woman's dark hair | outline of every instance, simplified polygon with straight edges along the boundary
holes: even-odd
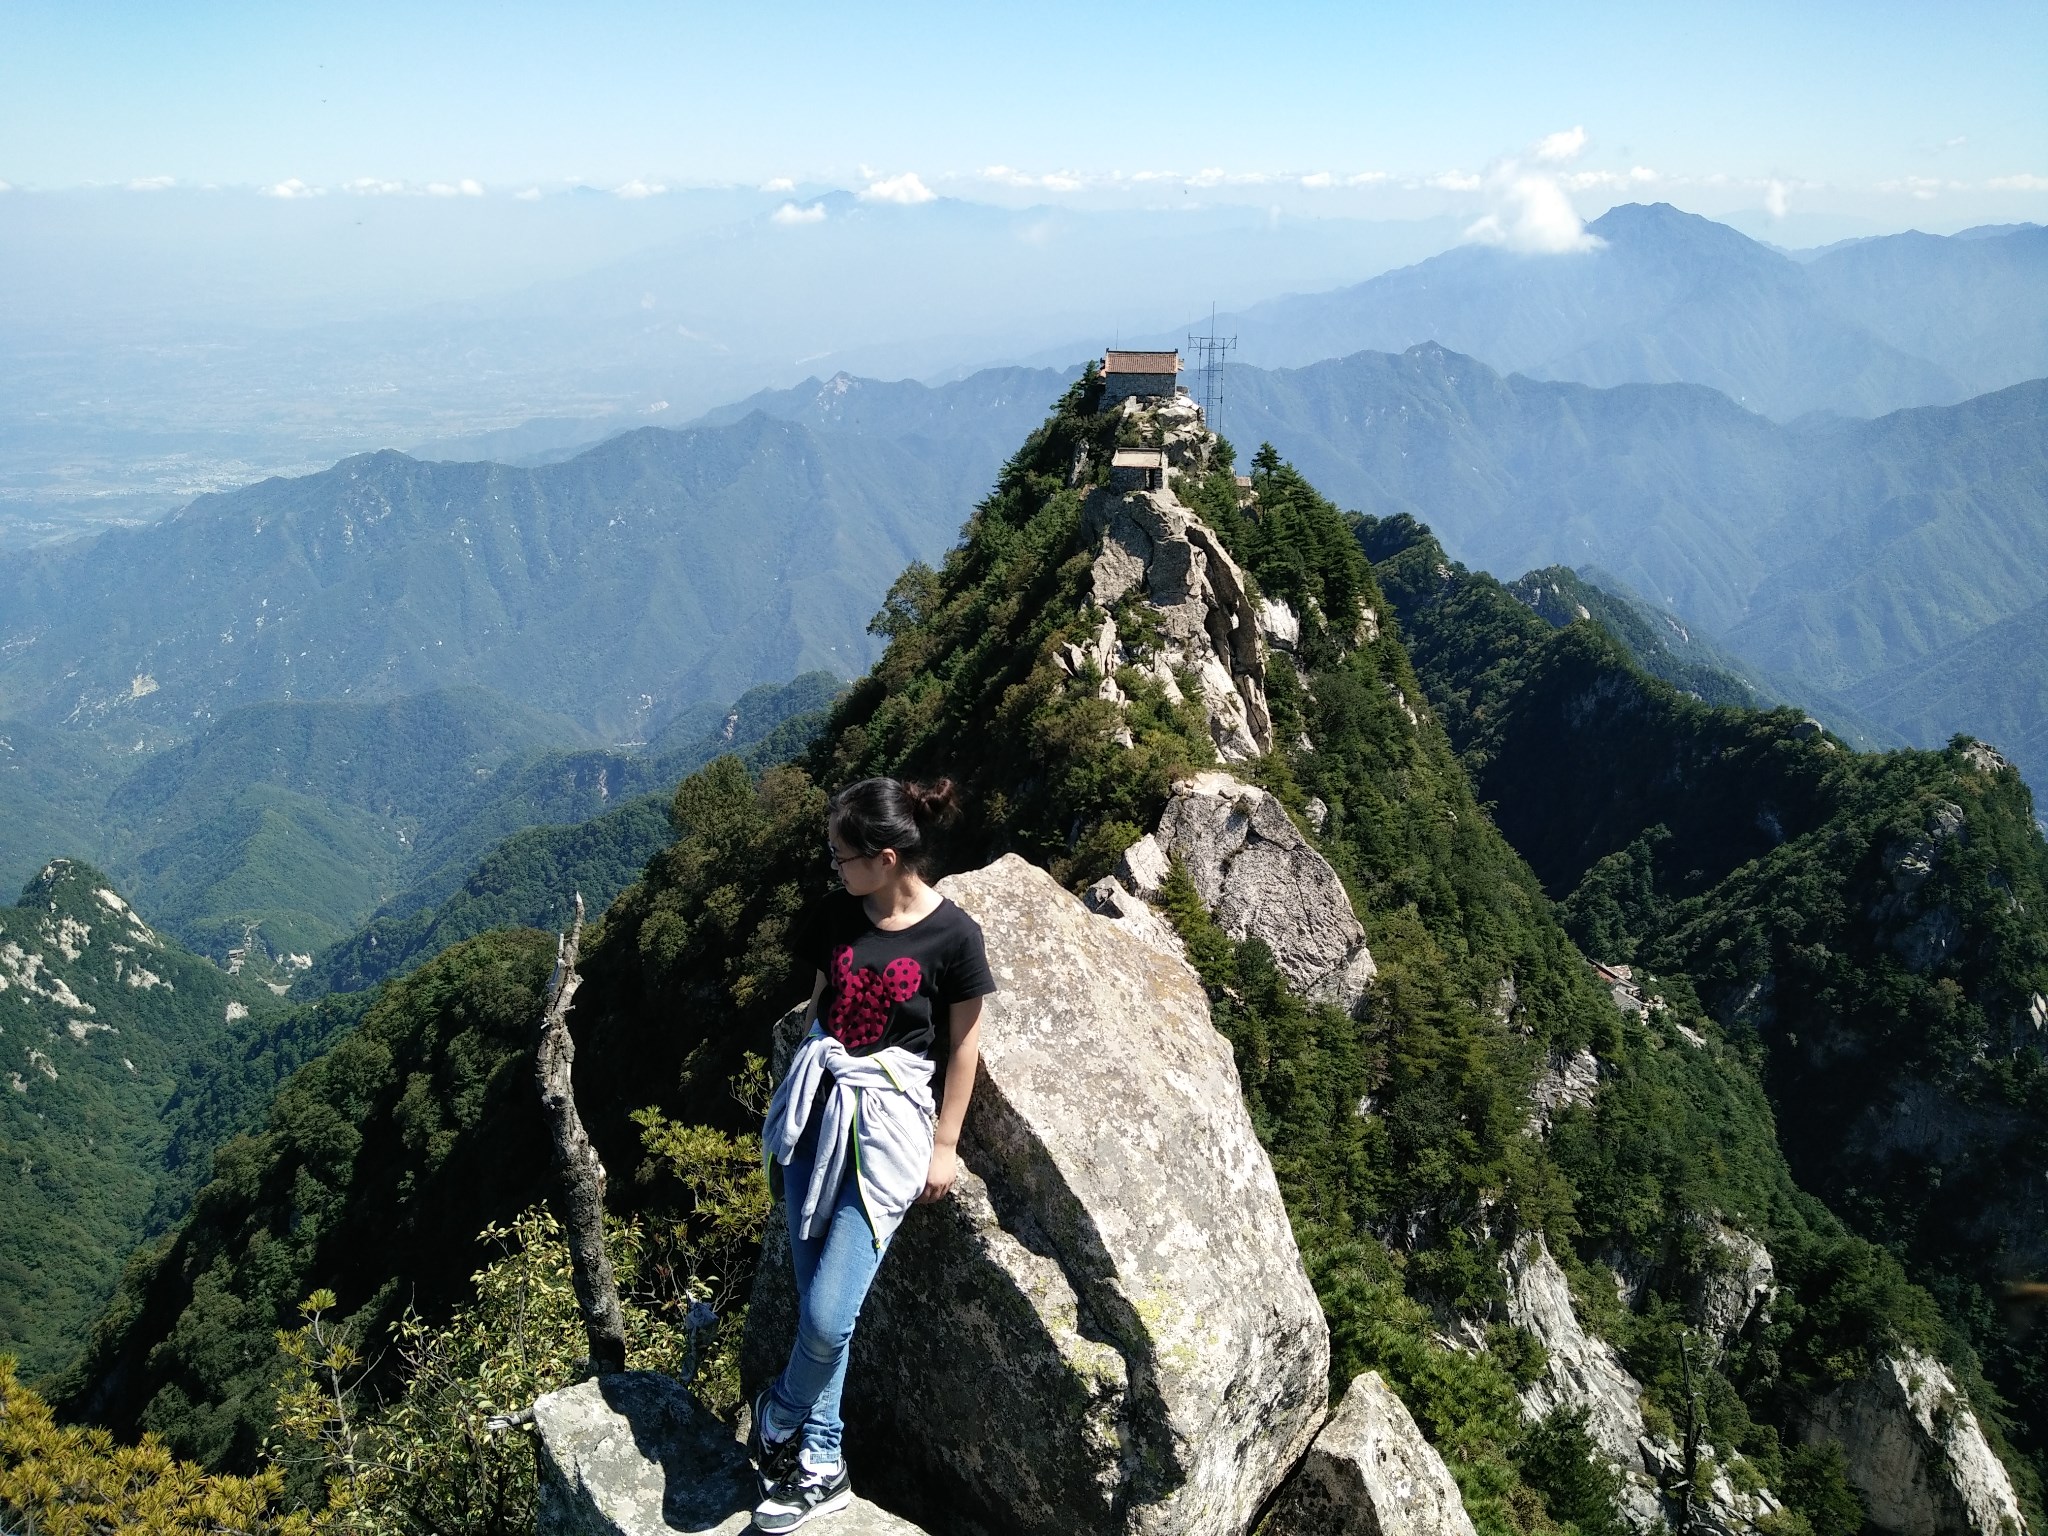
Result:
[[[829,801],[828,832],[864,857],[892,848],[905,866],[922,874],[929,865],[931,834],[957,816],[959,798],[954,782],[944,777],[929,785],[881,777],[863,780],[842,789]]]

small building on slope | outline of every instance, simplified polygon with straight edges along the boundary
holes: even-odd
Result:
[[[1113,349],[1106,352],[1103,365],[1105,388],[1101,409],[1111,409],[1130,397],[1173,397],[1181,364],[1177,351],[1126,351]]]

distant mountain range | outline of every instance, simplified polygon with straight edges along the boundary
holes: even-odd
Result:
[[[1269,440],[1344,505],[1381,515],[1406,512],[1431,525],[1458,560],[1502,574],[1546,565],[1597,566],[1708,631],[1797,702],[1827,704],[1876,728],[1867,739],[1936,745],[1962,729],[2025,757],[2041,718],[2009,690],[2011,676],[2048,676],[2048,652],[1994,647],[1979,636],[2011,619],[2015,643],[2048,627],[2018,618],[2040,603],[2038,574],[2048,562],[2048,380],[2022,384],[1952,406],[1906,410],[1872,420],[1775,424],[1698,385],[1597,388],[1507,376],[1442,347],[1421,346],[1396,357],[1370,352],[1293,371],[1231,370],[1228,429],[1241,442]]]
[[[898,562],[934,553],[990,484],[1005,453],[1072,374],[1004,368],[938,387],[837,377],[749,397],[684,430],[640,429],[536,468],[420,462],[389,453],[199,501],[165,523],[37,554],[0,576],[0,738],[89,727],[159,744],[262,697],[375,699],[474,683],[608,740],[640,738],[685,710],[812,667],[848,675],[872,652],[865,626]],[[1964,728],[2033,761],[2040,716],[2014,678],[2048,692],[2048,655],[2026,645],[2048,622],[2028,619],[2048,540],[2048,384],[2024,383],[1953,406],[1779,424],[1700,384],[1592,386],[1507,374],[1439,345],[1272,370],[1229,369],[1223,427],[1243,447],[1267,439],[1346,506],[1426,521],[1461,561],[1497,572],[1594,567],[1721,641],[1772,691],[1806,704],[1857,741],[1935,743]],[[0,791],[39,772],[64,792],[42,795],[36,814],[63,818],[72,776],[0,750]],[[1799,265],[1745,241],[1790,274],[1907,248],[1867,240]],[[1999,252],[2038,233],[2024,229],[1942,246]]]
[[[241,704],[281,698],[385,699],[458,684],[479,684],[523,705],[566,716],[605,740],[639,739],[690,704],[726,701],[755,683],[820,668],[849,676],[874,654],[866,626],[895,571],[944,547],[962,521],[988,454],[979,435],[901,441],[868,433],[824,433],[756,411],[728,425],[628,433],[558,466],[421,463],[391,451],[348,459],[324,473],[201,498],[162,523],[26,554],[0,570],[0,718],[183,734]]]
[[[1867,417],[1903,407],[1950,403],[2048,373],[2048,227],[2023,226],[1974,238],[1904,234],[1848,243],[1801,261],[1710,220],[1662,204],[1617,206],[1586,227],[1598,245],[1565,254],[1530,254],[1469,244],[1345,289],[1280,298],[1219,319],[1219,330],[1238,336],[1244,363],[1289,368],[1362,351],[1399,352],[1426,341],[1476,357],[1498,372],[1601,386],[1685,382],[1712,386],[1748,409],[1784,421],[1815,410]]]

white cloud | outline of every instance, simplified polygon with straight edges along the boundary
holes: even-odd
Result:
[[[1461,192],[1478,190],[1482,184],[1482,178],[1476,175],[1470,175],[1457,170],[1449,170],[1425,179],[1424,185],[1440,190]]]
[[[795,183],[791,178],[783,177],[775,177],[761,184],[759,190],[767,192],[789,192],[794,190]]]
[[[1594,170],[1563,173],[1557,179],[1561,185],[1571,190],[1609,189],[1622,190],[1663,180],[1659,173],[1648,167],[1636,166],[1624,171]]]
[[[1313,189],[1324,189],[1332,187],[1336,182],[1336,178],[1330,173],[1325,171],[1308,174],[1300,177],[1300,183],[1304,188]]]
[[[324,195],[324,189],[310,186],[295,176],[263,189],[265,195],[282,199],[300,199]]]
[[[343,184],[342,190],[357,195],[394,195],[404,193],[407,185],[402,181],[387,180],[371,177],[357,177]]]
[[[1765,184],[1763,203],[1766,212],[1774,219],[1782,219],[1787,214],[1789,189],[1782,180],[1772,179]]]
[[[815,203],[808,206],[800,206],[792,202],[786,202],[774,211],[771,217],[772,222],[782,225],[801,225],[821,222],[828,216],[823,203]]]
[[[1957,189],[1961,183],[1946,183],[1937,178],[1917,176],[1907,176],[1878,184],[1878,190],[1890,193],[1903,193],[1919,201],[1932,201],[1944,190]]]
[[[154,191],[167,189],[175,185],[176,177],[166,175],[132,179],[127,185],[129,191]]]
[[[1382,171],[1357,172],[1345,179],[1345,184],[1354,187],[1380,184],[1390,179],[1390,173]]]
[[[1569,197],[1553,175],[1521,172],[1514,161],[1506,161],[1488,180],[1488,191],[1495,208],[1465,230],[1464,239],[1477,243],[1496,244],[1524,252],[1558,254],[1598,248],[1603,242],[1587,232]]]
[[[484,187],[475,179],[464,179],[456,183],[437,182],[428,184],[425,189],[427,195],[437,197],[480,197],[484,195]]]
[[[538,187],[530,187],[514,194],[515,200],[528,201],[536,201],[542,199],[542,193]]]
[[[613,189],[615,195],[623,199],[638,200],[660,195],[667,191],[667,186],[658,182],[651,182],[638,178],[634,179]]]
[[[13,188],[11,183],[0,181],[0,193],[12,192]]]
[[[1018,188],[1036,188],[1058,192],[1068,192],[1082,189],[1087,179],[1077,172],[1058,171],[1035,175],[1002,165],[994,165],[983,168],[978,174],[980,179]]]
[[[2048,176],[2026,173],[2016,175],[1992,178],[1985,183],[1989,190],[2011,191],[2048,191]]]
[[[1570,129],[1552,133],[1539,140],[1533,150],[1533,157],[1538,163],[1549,164],[1567,163],[1582,153],[1588,141],[1587,132],[1581,125]]]
[[[905,172],[896,176],[872,180],[860,194],[864,200],[909,205],[925,203],[936,199],[937,194],[930,190],[915,172]],[[867,168],[863,168],[863,174],[869,174]]]

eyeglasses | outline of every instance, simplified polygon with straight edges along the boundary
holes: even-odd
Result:
[[[847,864],[858,862],[873,857],[873,854],[856,854],[843,857],[828,843],[825,850],[828,862],[833,868],[838,869]]]

